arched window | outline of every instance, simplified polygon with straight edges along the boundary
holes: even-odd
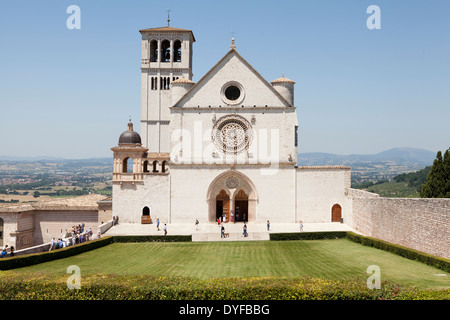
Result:
[[[158,163],[155,159],[152,164],[153,168],[152,172],[157,173],[158,171]]]
[[[157,90],[157,77],[151,77],[151,90]]]
[[[132,173],[133,171],[133,160],[130,158],[128,157],[124,159],[123,162],[122,172],[124,173],[128,173],[128,172]]]
[[[146,205],[143,209],[142,214],[145,216],[149,216],[150,214],[150,210]]]
[[[161,44],[161,62],[170,62],[170,44],[169,40],[163,40]]]
[[[180,40],[176,40],[174,43],[174,58],[173,56],[174,62],[181,62],[181,42]]]
[[[161,171],[162,173],[166,173],[168,170],[167,165],[167,161],[163,161],[161,167]]]
[[[150,43],[150,62],[157,62],[158,60],[158,45],[156,40],[152,40]]]
[[[144,161],[143,167],[143,171],[144,173],[149,172],[150,172],[149,169],[149,161],[145,160],[147,161]]]

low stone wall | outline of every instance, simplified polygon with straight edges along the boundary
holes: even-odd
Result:
[[[407,247],[426,253],[450,259],[450,199],[406,198],[395,198],[373,197],[365,194],[353,193],[352,210],[353,208],[353,227],[365,235]]]
[[[97,227],[97,233],[103,234],[104,233],[108,230],[113,226],[113,220],[111,220],[102,224]]]

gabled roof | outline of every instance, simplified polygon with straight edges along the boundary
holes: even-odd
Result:
[[[229,50],[225,56],[216,63],[197,83],[182,97],[176,102],[173,106],[179,105],[182,100],[204,83],[210,74],[214,72],[222,63],[226,59],[231,55],[234,55],[243,62],[244,65],[258,77],[275,96],[276,96],[287,106],[293,107],[278,91],[274,89],[272,85],[258,72],[238,53],[235,47],[231,46],[230,50]]]
[[[194,42],[195,42],[195,38],[193,34],[192,30],[177,28],[169,26],[166,26],[164,27],[150,28],[138,30],[141,34],[145,32],[181,32],[185,33],[186,32],[190,32],[192,36]]]

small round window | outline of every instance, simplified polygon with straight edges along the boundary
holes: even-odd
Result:
[[[241,84],[238,83],[234,81],[225,84],[222,88],[221,93],[222,99],[225,103],[230,105],[234,105],[238,104],[243,101],[245,94],[244,90]]]
[[[237,100],[240,96],[240,92],[241,93],[239,88],[233,85],[227,87],[225,91],[225,96],[228,100],[233,101]]]

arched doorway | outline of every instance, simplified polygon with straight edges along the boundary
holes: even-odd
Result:
[[[342,209],[340,205],[339,204],[335,204],[334,206],[333,204],[331,215],[331,222],[340,222],[342,217]]]
[[[235,217],[235,222],[244,221],[244,222],[248,221],[248,196],[241,188],[235,196],[234,207]]]
[[[216,220],[220,218],[224,217],[224,221],[230,221],[230,198],[226,191],[222,189],[218,195],[216,197]]]
[[[146,206],[145,206],[142,211],[141,222],[141,224],[150,224],[151,222],[150,209]]]
[[[240,217],[239,221],[243,221],[245,212],[246,222],[252,222],[257,220],[257,211],[258,195],[254,184],[246,175],[238,171],[231,169],[220,174],[213,179],[208,189],[206,196],[206,200],[208,204],[208,219],[210,222],[217,221],[218,217],[225,214],[226,222],[234,222],[235,218],[236,208],[239,207]],[[236,205],[235,201],[239,203]]]

